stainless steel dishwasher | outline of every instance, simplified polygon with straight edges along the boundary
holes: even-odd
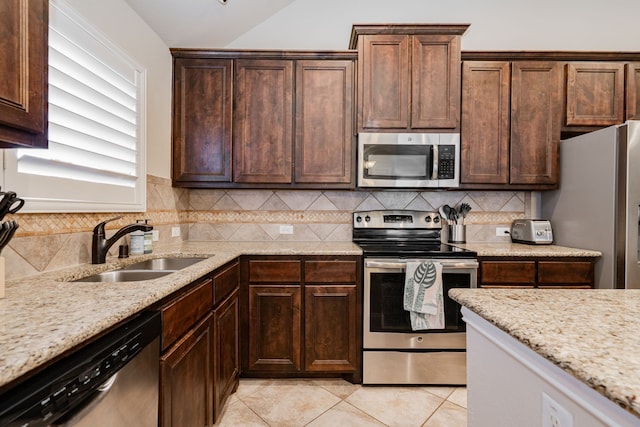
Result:
[[[158,427],[159,377],[159,339],[161,322],[159,313],[146,312],[138,315],[113,331],[46,368],[41,372],[0,395],[0,426],[27,426],[31,427],[42,426],[143,427]]]

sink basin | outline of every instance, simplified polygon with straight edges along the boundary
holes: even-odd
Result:
[[[163,271],[143,270],[115,270],[113,271],[107,271],[90,276],[75,280],[75,282],[120,282],[141,281],[155,279],[173,273],[173,271],[167,270]]]
[[[130,270],[153,270],[176,271],[190,266],[200,261],[207,259],[208,258],[196,257],[167,257],[163,258],[159,258],[142,261],[127,266],[122,269],[126,271]]]

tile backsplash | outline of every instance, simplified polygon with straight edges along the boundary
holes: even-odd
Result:
[[[117,229],[138,219],[147,219],[160,233],[159,241],[153,243],[156,247],[182,240],[203,241],[351,241],[351,213],[357,210],[398,209],[436,210],[443,205],[457,206],[465,201],[473,207],[467,218],[467,242],[508,241],[508,237],[496,237],[495,226],[508,226],[513,219],[531,216],[530,192],[436,191],[337,191],[293,190],[214,190],[173,188],[169,179],[149,176],[147,188],[147,211],[143,213],[85,213],[37,214],[19,213],[13,216],[21,226],[8,247],[2,253],[6,260],[7,279],[21,278],[41,272],[90,262],[92,229],[96,224],[117,215],[123,215],[123,219],[107,224],[107,236]],[[181,237],[171,237],[172,227],[180,227]],[[112,247],[111,254],[117,253],[117,243]]]

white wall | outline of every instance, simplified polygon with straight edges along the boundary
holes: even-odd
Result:
[[[640,11],[640,2],[635,0],[394,0],[297,0],[270,18],[238,38],[227,46],[235,48],[322,49],[347,49],[352,23],[468,23],[472,25],[463,37],[462,46],[463,50],[611,50],[640,51],[640,26],[637,22]]]
[[[153,175],[166,178],[170,178],[171,132],[171,105],[172,59],[168,48],[164,43],[133,10],[124,0],[65,0],[90,23],[147,70],[147,173]]]

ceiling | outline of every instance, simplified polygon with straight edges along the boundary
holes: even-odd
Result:
[[[218,0],[125,0],[160,37],[170,47],[224,47],[249,30],[264,21],[296,0],[227,0],[224,5]]]

